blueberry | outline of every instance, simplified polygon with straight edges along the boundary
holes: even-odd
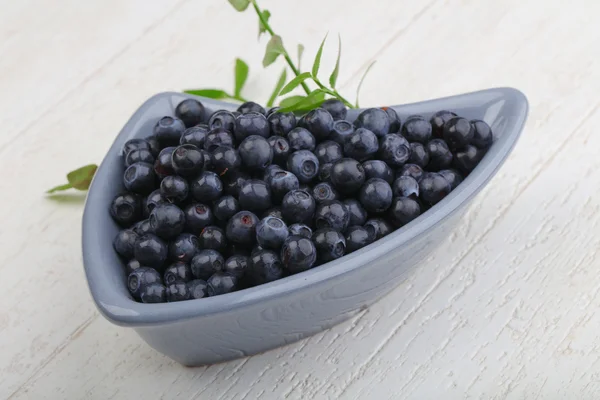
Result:
[[[310,182],[318,174],[319,168],[319,162],[316,156],[310,150],[300,150],[292,153],[287,160],[287,169],[293,173],[298,178],[299,182],[306,183]]]
[[[405,197],[395,197],[389,210],[389,219],[396,227],[400,227],[410,222],[419,216],[421,212],[419,202],[413,198]]]
[[[162,147],[170,146],[174,146],[178,144],[182,135],[186,128],[184,123],[181,119],[168,116],[165,116],[159,120],[156,124],[153,129],[153,134],[157,139]]]
[[[359,161],[364,161],[373,157],[379,149],[379,145],[377,137],[372,131],[364,128],[358,128],[346,138],[344,145],[344,152],[346,156],[353,158]]]
[[[298,179],[295,175],[287,171],[281,170],[277,171],[269,178],[268,183],[270,186],[272,196],[276,203],[280,203],[286,194],[291,191],[299,189],[299,183]]]
[[[311,228],[304,224],[296,223],[297,224],[293,224],[288,227],[289,235],[303,236],[309,238],[311,238],[313,233]]]
[[[345,254],[346,246],[346,242],[344,236],[336,230],[329,228],[324,228],[316,231],[313,235],[312,240],[316,248],[318,258],[320,262],[327,262],[341,257]]]
[[[272,107],[267,110],[265,115],[267,118],[267,119],[273,114],[277,112],[282,108],[278,106],[274,106],[276,107]]]
[[[213,152],[213,161],[214,169],[220,176],[224,176],[237,169],[241,166],[241,158],[238,151],[234,148],[223,146],[218,146]]]
[[[226,260],[223,268],[224,272],[236,277],[239,279],[243,278],[249,268],[250,261],[248,257],[238,254],[234,254]]]
[[[128,191],[134,192],[140,194],[148,194],[155,189],[155,175],[152,164],[138,162],[129,166],[125,171],[123,178],[124,185]]]
[[[123,193],[116,196],[111,203],[110,209],[110,213],[113,219],[122,226],[129,226],[142,218],[142,206],[140,198],[136,195],[131,193]]]
[[[472,145],[467,145],[466,147],[456,152],[454,156],[453,163],[454,168],[467,175],[474,169],[481,160],[485,154],[485,150],[481,150],[476,147]]]
[[[208,288],[208,296],[215,296],[224,294],[232,292],[240,289],[238,278],[234,276],[227,273],[215,273],[207,280]]]
[[[193,278],[190,266],[184,262],[179,261],[172,264],[166,268],[163,277],[165,284],[169,285],[176,282],[187,282],[192,280]]]
[[[213,158],[211,153],[203,149],[200,149],[200,151],[203,155],[203,159],[204,163],[203,168],[204,171],[210,171],[214,169]]]
[[[247,274],[251,282],[255,285],[259,285],[277,280],[283,277],[282,263],[278,255],[274,251],[268,250],[259,250],[251,256],[247,270]]]
[[[390,134],[383,136],[380,143],[379,158],[388,164],[391,168],[398,168],[408,161],[411,155],[411,148],[409,142],[399,134]]]
[[[321,104],[321,108],[322,108],[329,112],[332,117],[334,121],[340,120],[344,120],[347,115],[347,108],[343,102],[337,99],[328,99]]]
[[[198,299],[208,297],[208,286],[206,281],[199,279],[195,279],[188,282],[187,283],[188,290],[190,294],[190,299]]]
[[[455,150],[464,148],[474,138],[474,130],[470,121],[464,118],[455,117],[445,122],[443,130],[443,138],[450,149]]]
[[[144,267],[140,267],[128,275],[127,282],[127,286],[129,291],[134,298],[140,298],[140,295],[146,286],[155,283],[162,283],[160,274],[156,270],[152,268]]]
[[[161,147],[160,143],[156,137],[154,136],[150,136],[145,139],[149,145],[150,146],[150,150],[153,157],[157,157],[160,152],[162,147]]]
[[[147,140],[139,138],[135,138],[127,141],[124,145],[122,151],[123,156],[127,156],[131,151],[141,149],[151,150],[150,144]]]
[[[230,242],[246,245],[253,245],[255,241],[256,227],[259,221],[258,217],[253,213],[249,211],[240,211],[229,219],[226,229],[226,237]]]
[[[348,121],[344,120],[340,120],[334,122],[331,133],[329,138],[334,141],[343,146],[347,137],[354,132],[354,128],[353,124]]]
[[[226,251],[226,254],[230,256],[237,255],[246,256],[244,257],[249,257],[251,253],[251,247],[242,244],[229,242],[228,247]]]
[[[259,113],[263,115],[267,114],[266,113],[265,109],[260,105],[254,102],[250,101],[248,101],[239,106],[237,110],[239,112],[242,114],[253,113]]]
[[[350,215],[346,206],[341,202],[337,200],[332,200],[323,202],[317,205],[315,213],[315,224],[317,229],[330,228],[340,231],[344,231],[348,226]]]
[[[271,136],[267,140],[272,150],[273,154],[273,158],[272,162],[284,166],[290,153],[290,145],[288,141],[284,137],[278,136]]]
[[[180,203],[186,200],[188,196],[189,190],[188,184],[186,180],[179,176],[167,176],[161,181],[160,188],[161,193],[164,198],[168,201],[172,203]]]
[[[476,147],[480,149],[485,149],[489,148],[493,141],[493,136],[492,131],[489,125],[485,122],[481,120],[472,120],[471,123],[473,131],[473,136],[471,140],[471,144]]]
[[[359,162],[350,158],[344,158],[334,163],[331,173],[331,182],[338,192],[348,195],[357,191],[363,184],[366,178],[365,170]]]
[[[200,149],[203,149],[206,137],[208,133],[208,129],[203,126],[195,126],[185,130],[182,134],[180,141],[180,145],[188,144],[193,145]]]
[[[145,285],[141,291],[139,296],[142,303],[162,303],[166,301],[166,290],[165,286],[158,282],[153,284]]]
[[[373,239],[366,228],[362,226],[350,226],[347,230],[345,235],[346,249],[346,254],[353,252],[372,243]]]
[[[348,226],[360,225],[364,225],[367,220],[367,213],[363,206],[362,206],[358,200],[354,199],[347,199],[342,202],[347,207],[349,214],[349,221]]]
[[[208,171],[204,171],[196,178],[191,181],[191,191],[194,198],[199,201],[207,203],[211,202],[219,198],[223,191],[223,185],[219,177],[216,173]]]
[[[427,143],[426,148],[429,154],[430,158],[429,162],[427,165],[427,170],[435,171],[448,168],[452,162],[453,156],[445,141],[441,139],[434,139]]]
[[[211,249],[205,249],[198,252],[192,259],[190,264],[193,275],[196,279],[201,279],[206,280],[215,273],[223,270],[224,260],[222,256],[218,251]]]
[[[264,212],[262,218],[267,218],[265,217],[271,216],[276,218],[283,219],[283,216],[280,207],[274,207]]]
[[[251,252],[250,257],[252,257],[256,254],[262,251],[266,250],[261,246],[257,244],[258,245],[254,246]]]
[[[234,114],[226,110],[219,110],[212,114],[208,122],[208,128],[211,130],[218,129],[222,129],[229,132],[233,132],[235,125],[235,120],[236,118]]]
[[[250,136],[261,136],[267,139],[270,135],[270,129],[268,121],[263,114],[256,112],[250,112],[241,115],[236,118],[235,126],[234,130],[237,141],[240,142]]]
[[[270,165],[273,159],[273,151],[268,141],[263,137],[256,135],[250,135],[241,142],[238,149],[243,165],[251,171],[262,171]]]
[[[137,238],[134,245],[134,257],[143,265],[157,268],[161,268],[167,259],[168,253],[168,248],[166,243],[157,236],[153,234],[147,234]]]
[[[331,182],[331,172],[333,167],[333,163],[328,163],[324,164],[321,164],[319,168],[318,177],[318,179],[322,182]]]
[[[271,179],[275,173],[280,171],[284,171],[279,165],[273,164],[274,165],[269,165],[264,171],[263,173],[262,180],[269,183]]]
[[[227,247],[227,240],[224,231],[220,228],[216,226],[206,226],[202,231],[199,236],[199,247],[203,249],[211,249],[216,250],[220,252],[224,252]]]
[[[289,143],[290,147],[290,151],[305,150],[315,151],[316,142],[315,137],[306,128],[296,127],[290,131],[287,135],[287,139]]]
[[[365,173],[366,179],[377,178],[382,179],[391,184],[394,179],[394,173],[390,167],[383,161],[379,160],[369,160],[362,163]]]
[[[305,223],[311,221],[315,211],[316,205],[314,198],[306,191],[298,189],[289,192],[284,196],[281,207],[284,220],[288,223]]]
[[[207,135],[205,139],[204,146],[204,150],[205,150],[211,153],[219,146],[234,147],[234,142],[233,135],[229,132],[221,128],[217,128],[210,131]]]
[[[364,128],[369,130],[379,137],[386,135],[390,132],[390,121],[387,112],[381,109],[377,108],[370,108],[361,112],[358,116],[353,125],[357,128]]]
[[[182,233],[173,240],[169,245],[169,256],[172,261],[177,262],[189,263],[198,250],[200,245],[198,238],[194,235],[189,233]]]
[[[296,127],[296,118],[294,114],[290,112],[288,113],[283,113],[275,112],[268,116],[268,121],[272,135],[285,136],[289,132]]]
[[[175,283],[168,284],[166,288],[166,297],[168,302],[173,302],[189,300],[191,297],[188,285],[184,282],[173,282]]]
[[[325,140],[329,136],[332,129],[334,120],[331,114],[326,110],[322,108],[317,108],[312,110],[303,117],[304,124],[304,128],[308,129],[314,136],[319,142]]]
[[[241,186],[246,180],[250,179],[250,177],[247,173],[238,170],[232,173],[228,173],[225,177],[225,194],[237,197],[239,195],[239,191]]]
[[[259,222],[256,228],[256,239],[258,244],[265,249],[269,249],[278,250],[281,246],[289,234],[287,225],[279,218],[268,216]]]
[[[134,254],[134,247],[135,243],[138,238],[138,234],[134,231],[130,229],[126,229],[120,231],[116,236],[113,242],[113,246],[115,250],[119,255],[125,259],[129,259],[133,258]]]
[[[180,234],[183,230],[186,222],[185,214],[180,208],[172,204],[162,204],[155,207],[150,214],[149,219],[152,230],[158,236],[164,239],[168,239],[173,238]]]
[[[317,253],[316,248],[311,239],[306,237],[293,235],[287,238],[281,248],[281,260],[284,268],[291,273],[298,273],[309,269],[313,267],[316,261]]]
[[[197,146],[189,144],[179,145],[172,153],[171,158],[171,164],[175,173],[181,176],[188,177],[198,174],[202,169],[204,165],[203,154]]]
[[[386,221],[382,219],[378,218],[368,219],[364,226],[373,240],[378,240],[383,237],[391,233],[393,230],[392,226]]]
[[[441,175],[437,173],[429,173],[420,180],[419,185],[420,198],[426,205],[434,205],[444,198],[448,194],[450,193],[451,189],[449,182]]]
[[[336,142],[329,140],[322,142],[315,148],[315,153],[321,165],[328,163],[332,163],[339,160],[339,159],[343,158],[342,146]]]
[[[147,218],[152,210],[159,204],[164,204],[168,202],[162,195],[160,189],[156,189],[145,198],[143,202],[143,215]]]
[[[176,147],[167,147],[162,149],[157,157],[153,166],[154,171],[156,175],[161,179],[167,176],[174,175],[175,173],[172,164],[172,154]]]
[[[150,233],[154,233],[153,229],[150,223],[149,219],[145,219],[136,223],[132,226],[132,228],[139,236],[144,235]]]
[[[267,210],[272,206],[271,199],[271,190],[265,181],[252,179],[244,182],[241,187],[238,198],[240,206],[243,209],[255,212],[259,212]]]
[[[389,107],[381,107],[381,109],[385,111],[387,115],[388,119],[390,123],[389,133],[397,133],[400,131],[401,121],[395,110]]]
[[[457,114],[446,110],[442,110],[434,114],[430,120],[432,127],[432,133],[435,138],[442,138],[443,134],[443,130],[444,124],[452,118],[457,116]]]
[[[371,178],[365,182],[359,193],[359,199],[364,208],[368,211],[374,213],[381,213],[388,209],[391,204],[393,196],[391,187],[387,182],[382,179],[376,178]]]
[[[398,172],[398,176],[409,176],[415,179],[417,182],[421,180],[424,175],[424,171],[423,170],[419,165],[413,164],[405,164]]]
[[[393,195],[396,197],[410,197],[418,199],[419,195],[419,185],[417,180],[410,176],[399,176],[394,182],[392,186]]]
[[[201,203],[192,203],[187,206],[184,211],[186,224],[185,225],[185,231],[198,235],[206,226],[212,225],[214,220],[212,211],[209,206]]]
[[[430,122],[420,116],[415,116],[406,120],[406,121],[402,127],[402,135],[410,142],[418,142],[424,144],[428,142],[431,138],[432,134],[432,126]]]
[[[316,202],[319,203],[326,201],[339,199],[339,195],[330,183],[326,182],[321,182],[313,187],[312,191],[312,195]]]
[[[419,167],[424,168],[428,165],[430,157],[427,149],[424,145],[420,143],[414,142],[415,143],[410,143],[411,153],[410,157],[408,162],[414,164],[418,165]]]
[[[141,263],[137,260],[133,259],[126,264],[125,269],[126,275],[128,275],[135,270],[142,267]]]
[[[236,198],[230,195],[219,198],[214,204],[213,209],[213,213],[215,217],[219,220],[223,222],[227,221],[240,210],[238,202]]]
[[[185,126],[189,128],[197,125],[203,122],[205,117],[205,109],[203,105],[198,101],[194,99],[186,99],[179,103],[175,109],[175,115],[184,122]]]
[[[439,174],[443,176],[449,183],[451,188],[451,190],[453,190],[462,182],[463,178],[463,177],[458,171],[451,169],[446,169],[448,170],[443,170],[439,171]]]
[[[153,155],[149,149],[136,149],[131,151],[126,155],[125,160],[125,167],[128,167],[133,164],[137,162],[142,162],[146,163],[153,164],[155,160]]]

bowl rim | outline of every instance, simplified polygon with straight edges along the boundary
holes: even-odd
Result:
[[[321,285],[334,278],[347,274],[394,249],[419,238],[444,220],[452,216],[464,205],[469,202],[498,171],[518,141],[528,116],[529,106],[526,96],[517,89],[509,87],[498,87],[429,100],[392,106],[394,110],[410,108],[430,108],[437,103],[459,102],[482,95],[496,95],[496,100],[503,99],[509,101],[518,108],[518,113],[507,123],[500,138],[496,140],[482,161],[464,181],[444,199],[413,221],[371,244],[342,258],[276,281],[220,296],[173,303],[147,304],[139,303],[118,290],[114,281],[102,261],[102,252],[115,250],[102,248],[98,244],[98,218],[108,214],[96,212],[96,208],[108,205],[100,203],[97,194],[104,186],[103,170],[107,163],[114,162],[118,156],[123,137],[130,138],[133,126],[140,121],[148,108],[157,101],[167,98],[195,98],[211,108],[235,109],[235,104],[177,92],[162,92],[151,97],[140,106],[121,130],[98,168],[87,195],[82,222],[82,242],[83,262],[89,290],[96,305],[103,316],[113,323],[124,326],[143,326],[170,323],[207,315],[230,312],[264,301],[292,294],[310,286]],[[436,109],[452,108],[447,106]]]

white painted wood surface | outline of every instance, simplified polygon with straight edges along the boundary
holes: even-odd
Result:
[[[0,184],[0,398],[21,399],[195,398],[226,399],[282,398],[291,399],[600,399],[600,254],[600,138],[597,127],[600,116],[600,31],[597,24],[600,3],[594,0],[518,0],[378,1],[362,2],[305,0],[301,2],[263,0],[261,4],[273,12],[272,24],[292,50],[299,39],[307,46],[306,61],[311,59],[325,32],[341,33],[344,43],[340,80],[343,92],[352,96],[361,73],[373,58],[379,60],[363,88],[362,105],[398,104],[501,85],[520,87],[530,98],[531,114],[521,141],[499,175],[477,199],[466,218],[423,268],[381,301],[352,320],[306,340],[250,358],[202,368],[186,369],[149,348],[133,331],[111,325],[96,313],[81,268],[80,221],[84,196],[80,193],[66,194],[58,202],[44,198],[43,190],[63,181],[64,172],[89,162],[98,162],[127,118],[143,100],[155,92],[201,86],[229,87],[234,57],[239,56],[250,62],[251,76],[245,95],[264,102],[282,65],[263,70],[260,65],[265,38],[257,42],[255,16],[235,13],[224,0],[141,1],[0,0],[0,170],[4,171]],[[330,41],[323,68],[332,66],[336,41]]]

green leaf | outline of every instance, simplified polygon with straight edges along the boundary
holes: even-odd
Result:
[[[284,99],[279,103],[280,108],[285,108],[293,105],[306,98],[306,96],[300,95],[294,95],[296,96],[291,96]]]
[[[293,90],[305,80],[311,77],[311,75],[308,71],[297,76],[293,79],[281,90],[280,95],[284,95],[292,91]]]
[[[213,99],[225,99],[233,97],[224,91],[219,89],[195,89],[193,90],[185,90],[184,93],[200,96]]]
[[[304,45],[300,44],[298,44],[297,52],[298,54],[298,70],[301,70],[301,61],[304,50]]]
[[[259,19],[259,32],[258,36],[260,37],[263,33],[267,31],[267,29],[260,18]],[[267,10],[266,9],[262,11],[262,16],[267,23],[271,15],[271,13]]]
[[[93,177],[98,167],[98,166],[94,164],[90,164],[72,171],[67,174],[67,179],[69,183],[57,186],[47,191],[47,193],[53,193],[57,191],[61,191],[66,190],[73,188],[79,190],[87,190],[91,183]]]
[[[248,6],[249,6],[250,2],[250,0],[228,0],[231,5],[238,11],[245,11]]]
[[[248,65],[241,59],[237,58],[235,65],[235,83],[234,96],[238,98],[241,94],[242,89],[247,79],[249,71]]]
[[[310,110],[317,107],[321,105],[325,99],[325,92],[320,89],[317,89],[302,99],[296,102],[291,104],[284,107],[282,106],[279,111],[282,112],[297,111],[301,111]]]
[[[329,81],[332,88],[335,88],[339,72],[340,61],[341,53],[341,37],[338,33],[338,42],[339,40],[338,49],[338,53],[336,63],[333,71],[331,75],[330,76]]]
[[[356,102],[356,106],[358,109],[359,105],[359,95],[361,87],[366,76],[369,72],[373,66],[376,62],[377,61],[373,61],[367,68],[361,79],[357,88]]]
[[[316,78],[319,70],[322,52],[325,43],[327,38],[327,33],[321,44],[316,55],[313,65],[312,70],[312,76]]]
[[[284,54],[285,52],[282,41],[281,37],[277,35],[273,35],[267,44],[265,55],[263,59],[263,66],[266,67],[274,62],[280,54]]]
[[[281,89],[285,83],[287,77],[287,73],[285,68],[284,68],[274,89],[267,103],[267,107],[272,107],[281,90]]]

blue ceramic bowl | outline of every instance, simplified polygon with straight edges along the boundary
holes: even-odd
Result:
[[[165,304],[145,304],[134,302],[126,288],[123,264],[113,249],[112,242],[119,229],[110,216],[108,210],[111,200],[122,188],[123,165],[121,151],[124,143],[132,138],[149,136],[157,120],[166,115],[174,115],[175,106],[182,100],[196,97],[179,93],[161,93],[149,99],[137,110],[118,135],[96,174],[88,194],[83,217],[83,261],[90,291],[99,310],[110,322],[132,328],[152,347],[184,365],[192,366],[220,362],[257,353],[293,342],[328,328],[356,314],[392,290],[445,239],[474,197],[495,174],[508,156],[522,131],[528,112],[528,103],[523,93],[511,88],[497,88],[450,97],[393,107],[403,120],[413,113],[428,117],[438,110],[447,109],[467,118],[484,120],[493,128],[494,143],[480,164],[451,194],[418,218],[384,238],[349,255],[307,271],[274,282],[216,297]],[[202,98],[197,98],[209,109],[235,109],[236,105]],[[350,110],[348,119],[353,120],[360,110]]]

